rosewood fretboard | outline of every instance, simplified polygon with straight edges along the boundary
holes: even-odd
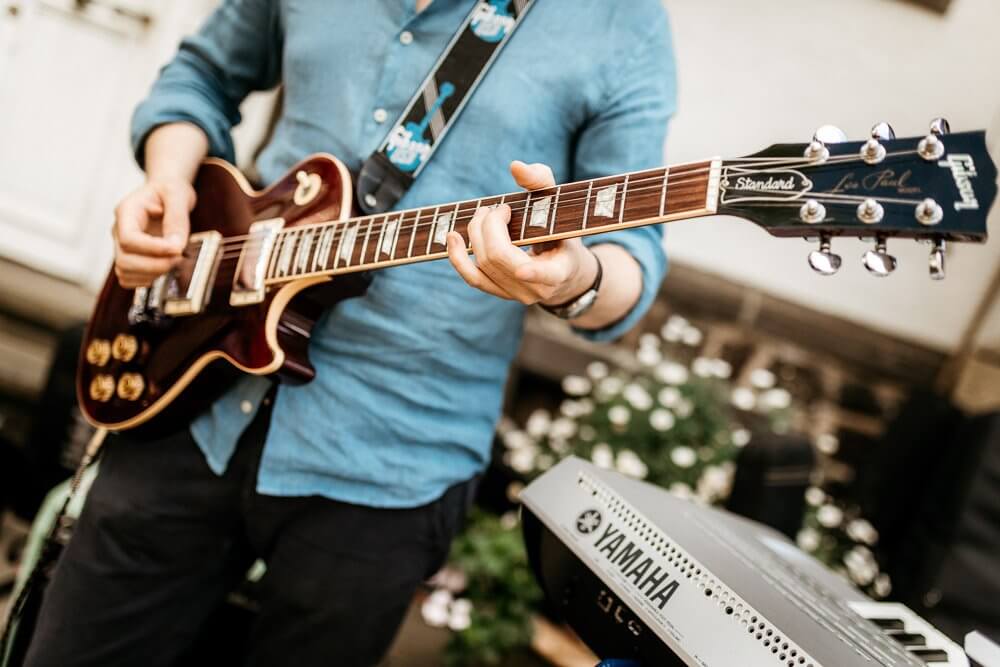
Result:
[[[275,284],[313,275],[346,273],[446,257],[446,237],[451,230],[460,233],[469,246],[467,225],[478,208],[505,204],[511,206],[510,236],[515,245],[524,245],[565,238],[608,232],[620,229],[715,213],[721,162],[715,160],[572,183],[549,188],[333,222],[294,227],[280,232],[271,252],[267,270],[267,284]]]

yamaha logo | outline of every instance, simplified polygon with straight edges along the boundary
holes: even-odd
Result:
[[[595,509],[589,509],[580,514],[576,521],[576,528],[581,534],[588,535],[594,532],[601,526],[602,520],[601,514]]]

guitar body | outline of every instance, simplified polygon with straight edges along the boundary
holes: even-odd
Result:
[[[272,375],[291,383],[307,382],[316,374],[308,359],[308,345],[312,327],[323,311],[341,300],[362,294],[369,283],[362,273],[332,279],[324,276],[302,278],[268,291],[262,302],[233,308],[228,301],[234,270],[224,266],[216,273],[205,308],[198,314],[137,323],[131,315],[135,300],[135,290],[121,288],[113,271],[106,280],[85,335],[77,377],[77,391],[83,413],[94,426],[117,430],[140,427],[152,434],[180,428],[222,394],[241,373]],[[244,237],[255,221],[283,218],[285,229],[349,217],[351,210],[351,178],[345,166],[330,155],[313,155],[300,163],[287,175],[264,191],[255,191],[240,172],[224,161],[210,160],[203,164],[196,179],[197,204],[191,215],[191,234],[216,230],[226,237]]]

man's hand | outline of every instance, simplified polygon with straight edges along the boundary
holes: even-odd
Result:
[[[510,206],[502,205],[495,208],[479,208],[467,228],[476,262],[470,259],[462,236],[455,231],[448,235],[448,252],[451,263],[466,282],[471,286],[504,299],[515,300],[527,305],[538,303],[557,305],[567,302],[586,291],[594,281],[597,271],[597,260],[578,238],[536,245],[529,254],[512,244],[508,229],[511,213]],[[511,172],[517,184],[529,191],[554,187],[554,178],[550,167],[540,164],[528,165],[519,161],[511,163]]]
[[[195,190],[188,181],[181,179],[155,181],[151,180],[125,197],[116,208],[113,235],[115,242],[115,272],[121,287],[132,288],[149,285],[155,278],[176,266],[187,243],[189,232],[189,214],[195,203]]]

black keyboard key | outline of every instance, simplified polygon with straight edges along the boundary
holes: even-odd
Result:
[[[891,638],[907,647],[917,647],[926,645],[926,639],[923,635],[916,633],[890,631],[888,634]]]
[[[911,653],[922,660],[926,663],[944,663],[948,662],[948,655],[944,650],[936,649],[928,649],[911,649]]]
[[[884,630],[889,631],[904,631],[904,623],[902,619],[894,618],[869,618],[868,620]]]

